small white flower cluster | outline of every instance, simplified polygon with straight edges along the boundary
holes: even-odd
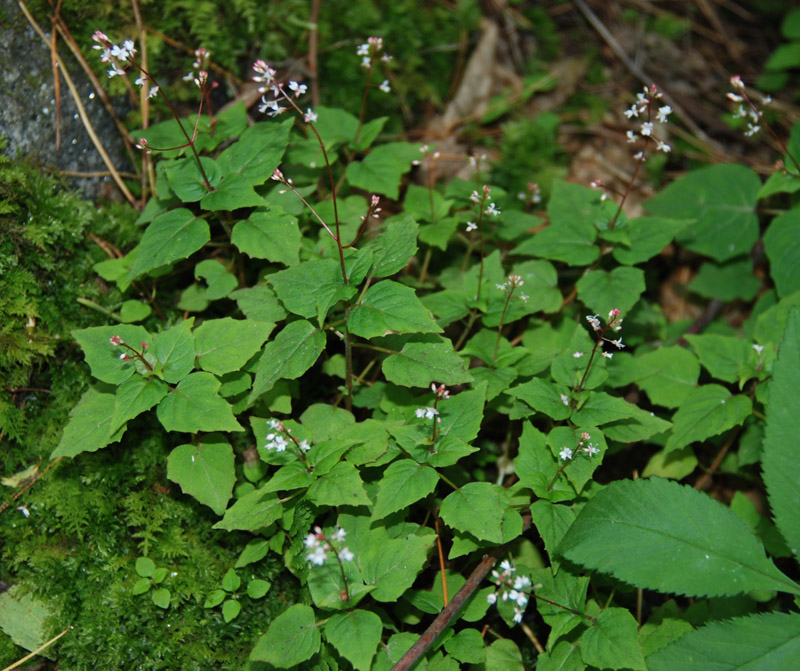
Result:
[[[529,595],[534,588],[529,577],[521,575],[515,576],[516,568],[509,560],[504,560],[500,565],[501,571],[492,570],[492,580],[499,589],[487,596],[487,601],[491,604],[496,604],[499,596],[502,601],[510,601],[514,603],[514,613],[513,620],[516,624],[521,622],[526,608],[529,602]]]
[[[588,432],[582,432],[580,441],[574,450],[568,447],[563,447],[559,453],[559,458],[564,461],[570,461],[577,452],[585,452],[590,458],[601,451],[597,445],[590,442],[591,437]]]
[[[536,204],[540,203],[542,199],[541,190],[537,182],[527,182],[527,193],[523,192],[519,192],[517,196],[519,200],[532,204]]]
[[[287,107],[280,105],[280,101],[285,100],[290,102],[292,106],[299,110],[295,104],[291,102],[292,98],[298,98],[307,92],[307,85],[293,80],[289,81],[286,85],[287,92],[276,78],[276,70],[272,69],[263,59],[258,59],[253,65],[253,69],[256,74],[252,78],[255,82],[261,84],[258,91],[263,94],[259,106],[259,112],[264,113],[271,117],[275,117],[288,109]],[[311,108],[307,108],[303,116],[305,123],[312,123],[316,121],[318,116]],[[272,99],[267,98],[267,91],[273,95]]]
[[[380,198],[377,194],[372,194],[370,201],[370,205],[366,215],[363,215],[359,218],[362,222],[371,216],[371,217],[375,219],[379,219],[379,214],[382,209],[378,206],[380,202]]]
[[[482,189],[483,193],[483,197],[477,190],[473,190],[473,191],[469,198],[469,200],[477,204],[485,203],[488,199],[491,189],[488,185],[483,185]],[[491,202],[482,213],[493,216],[497,216],[501,214],[501,211],[496,207],[495,203]]]
[[[195,59],[192,65],[192,70],[182,78],[185,81],[193,81],[198,88],[203,88],[208,80],[208,74],[207,69],[210,58],[210,51],[202,47],[194,50]]]
[[[728,92],[726,97],[736,103],[740,103],[736,111],[733,115],[734,118],[743,118],[748,119],[748,126],[744,133],[746,136],[751,137],[758,133],[761,129],[761,123],[763,119],[763,114],[756,104],[745,94],[745,86],[740,76],[736,75],[730,78],[731,85],[738,93]],[[761,96],[761,105],[766,106],[772,102],[771,96]],[[747,107],[742,103],[747,103]]]
[[[637,100],[624,114],[629,119],[637,118],[641,115],[647,114],[647,119],[641,123],[640,130],[641,135],[656,142],[656,149],[668,154],[671,150],[671,146],[654,135],[654,124],[651,119],[655,101],[661,98],[662,94],[654,84],[649,87],[644,87],[644,93],[637,93]],[[667,123],[669,115],[674,111],[668,104],[659,107],[655,115],[655,120],[659,123]],[[640,138],[637,134],[630,130],[626,132],[627,143],[634,143]],[[644,161],[644,152],[640,151],[633,157],[638,160]]]
[[[417,418],[433,419],[437,417],[437,422],[441,423],[441,419],[438,418],[439,412],[436,408],[429,406],[415,409],[415,414]]]
[[[361,67],[368,68],[372,66],[372,58],[380,54],[380,60],[387,63],[391,61],[392,57],[385,53],[379,53],[383,51],[383,41],[381,37],[371,36],[366,43],[361,44],[357,47],[356,54],[362,57]]]
[[[344,540],[346,534],[345,530],[337,526],[333,534],[328,538],[319,526],[314,526],[314,533],[309,533],[303,543],[309,551],[306,557],[306,561],[314,565],[323,566],[328,557],[328,552],[335,552],[338,558],[341,562],[352,561],[354,558],[354,553],[345,546],[337,550],[331,543],[332,541],[340,545]]]
[[[120,76],[125,74],[125,69],[119,64],[129,65],[137,52],[133,41],[128,39],[123,42],[122,46],[111,43],[110,39],[103,32],[98,30],[93,33],[92,40],[99,43],[93,46],[93,49],[101,51],[101,62],[110,64],[111,68],[108,72],[109,79],[115,76]]]
[[[436,396],[434,406],[421,407],[415,409],[415,416],[418,418],[431,420],[436,419],[437,424],[441,422],[440,414],[436,406],[440,400],[448,400],[451,394],[444,384],[437,386],[434,382],[431,385],[431,390]]]
[[[435,151],[431,152],[431,149],[428,144],[423,144],[419,149],[420,153],[423,155],[423,159],[416,159],[412,161],[412,165],[419,166],[423,160],[430,157],[431,159],[438,160],[441,156],[440,151]]]
[[[499,290],[511,293],[517,288],[523,286],[524,282],[521,276],[516,274],[508,275],[508,281],[502,284],[496,284],[496,288]],[[530,299],[525,293],[521,293],[516,297],[526,303]]]
[[[265,450],[274,450],[277,452],[283,452],[290,445],[290,441],[294,442],[302,453],[310,450],[310,445],[307,440],[296,441],[291,435],[291,429],[287,429],[281,420],[271,419],[267,422],[273,432],[266,435],[266,439]]]
[[[626,347],[622,342],[622,338],[610,339],[604,336],[605,332],[610,329],[618,333],[621,329],[623,320],[620,316],[621,313],[619,309],[613,308],[609,313],[607,324],[603,329],[598,315],[588,315],[586,318],[596,333],[600,334],[600,338],[604,341],[614,345],[618,350]],[[613,357],[613,353],[602,351],[602,357],[610,359]],[[582,357],[584,353],[580,352],[576,352],[572,355],[576,358]]]

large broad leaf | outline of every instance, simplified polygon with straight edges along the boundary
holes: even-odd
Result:
[[[227,179],[235,175],[241,176],[251,185],[263,184],[273,173],[278,166],[288,143],[289,132],[294,122],[288,118],[279,122],[269,121],[256,123],[242,133],[238,140],[220,154],[216,163]]]
[[[479,539],[498,544],[511,541],[522,532],[522,519],[518,512],[511,507],[510,498],[506,490],[498,485],[484,482],[474,482],[466,485],[448,495],[442,503],[440,514],[442,519],[447,525],[456,530],[469,533]]]
[[[761,184],[759,177],[747,167],[735,164],[721,164],[693,171],[675,181],[647,204],[647,209],[653,214],[674,219],[695,220],[677,235],[677,240],[692,251],[703,254],[721,262],[749,252],[758,235],[758,220],[755,211],[756,197]]]
[[[115,385],[119,385],[135,373],[136,368],[133,359],[123,360],[119,356],[130,353],[125,347],[112,345],[110,339],[115,336],[119,336],[123,342],[141,352],[141,342],[149,343],[151,336],[143,327],[130,325],[109,326],[95,327],[73,331],[72,335],[81,347],[86,361],[89,366],[94,377],[104,382]]]
[[[275,493],[259,490],[254,490],[241,497],[229,508],[225,512],[223,519],[216,523],[213,528],[231,531],[238,530],[253,531],[260,528],[268,526],[280,518],[283,512],[281,501]]]
[[[383,627],[380,617],[374,612],[357,609],[352,611],[333,615],[328,620],[324,628],[325,637],[336,649],[339,653],[349,661],[357,671],[369,671],[371,663],[380,640]]]
[[[800,505],[798,501],[798,484],[800,480],[800,461],[797,457],[797,439],[800,434],[800,414],[797,401],[797,375],[800,370],[800,310],[795,309],[790,312],[789,320],[779,352],[769,390],[768,402],[766,406],[767,421],[762,458],[763,476],[776,524],[794,555],[800,551]]]
[[[591,569],[611,574],[617,578],[638,587],[691,596],[720,596],[740,594],[757,589],[778,590],[800,595],[800,587],[780,572],[766,556],[764,548],[737,516],[718,502],[690,487],[658,478],[616,481],[597,493],[583,508],[559,546],[558,553],[571,561]]]
[[[355,288],[343,283],[341,267],[334,259],[315,259],[270,275],[269,280],[278,297],[290,312],[309,318],[316,316],[321,324],[330,308],[338,301],[349,298],[355,293]]]
[[[630,219],[625,230],[627,234],[630,246],[616,245],[613,251],[614,259],[626,265],[634,265],[645,261],[658,254],[671,242],[675,235],[688,225],[689,221],[681,219],[668,219],[657,217],[640,217],[635,219]]]
[[[177,383],[189,374],[194,369],[195,349],[194,338],[191,331],[195,319],[192,317],[177,324],[165,331],[156,335],[152,341],[151,351],[161,366],[163,376],[165,381],[172,384]]]
[[[752,403],[749,397],[742,395],[733,396],[725,387],[711,384],[702,386],[693,391],[681,405],[673,417],[673,431],[666,444],[666,452],[677,450],[693,442],[697,442],[718,434],[743,423],[752,411]]]
[[[224,513],[236,480],[234,455],[231,446],[224,436],[212,433],[204,436],[198,444],[184,444],[173,449],[168,458],[167,469],[167,476],[170,480],[179,484],[183,492],[192,496],[201,503],[208,506],[219,516]]]
[[[203,168],[202,174],[194,157],[189,157],[176,161],[171,161],[169,166],[165,171],[170,187],[183,203],[187,203],[200,201],[209,191],[205,182],[206,178],[210,187],[215,187],[219,182],[222,176],[215,161],[209,157],[201,157],[200,162]]]
[[[167,395],[168,387],[164,382],[154,377],[146,378],[142,376],[133,376],[118,387],[115,397],[113,418],[110,429],[113,433],[132,419],[156,405]]]
[[[419,151],[420,145],[401,142],[395,142],[382,145],[374,149],[361,162],[353,162],[348,165],[346,173],[348,182],[353,186],[360,188],[371,193],[385,195],[395,200],[399,198],[399,187],[403,175],[411,170],[413,161],[420,157]]]
[[[387,277],[396,273],[403,269],[416,252],[417,248],[417,237],[419,226],[409,217],[406,216],[387,222],[385,230],[366,246],[372,250],[372,265],[371,272],[374,277],[379,278]]]
[[[65,428],[61,439],[58,445],[51,455],[52,459],[64,456],[73,457],[82,452],[93,452],[121,439],[125,431],[125,426],[121,427],[112,434],[111,426],[115,405],[115,398],[113,394],[101,392],[94,388],[90,388],[83,395],[77,404],[70,413],[70,419]]]
[[[755,298],[761,287],[761,281],[753,275],[753,265],[751,259],[737,259],[721,264],[710,262],[704,262],[698,273],[687,286],[689,290],[703,297],[721,300],[727,302],[739,299],[749,301]]]
[[[325,335],[307,321],[302,320],[288,324],[271,342],[265,346],[258,366],[249,402],[252,402],[262,394],[272,389],[276,382],[281,379],[295,379],[299,377],[315,363],[325,346]]]
[[[775,283],[779,297],[784,297],[800,289],[800,209],[795,208],[778,216],[773,220],[764,236],[764,245],[766,254],[770,261],[770,273]]]
[[[645,289],[644,273],[641,269],[624,266],[609,272],[598,270],[592,270],[582,277],[577,283],[578,297],[590,311],[606,317],[613,308],[619,309],[623,315],[627,314],[636,303]]]
[[[605,608],[580,638],[582,659],[589,665],[599,668],[647,670],[647,668],[638,639],[638,625],[632,614],[626,608]]]
[[[793,669],[800,658],[800,616],[796,613],[780,613],[774,612],[736,618],[721,622],[713,622],[686,634],[677,641],[647,657],[647,668],[651,671],[708,671],[712,668],[716,671],[772,671]]]
[[[238,290],[232,293],[230,297],[234,299],[241,310],[250,319],[265,322],[277,322],[283,320],[288,314],[278,300],[273,290],[269,286],[259,285],[252,287]]]
[[[181,381],[157,407],[157,417],[167,431],[180,431],[192,433],[203,431],[242,431],[243,429],[235,419],[231,406],[217,394],[220,387],[220,381],[209,373],[200,372],[189,375]]]
[[[433,492],[438,481],[436,471],[427,465],[418,463],[410,459],[402,459],[393,463],[386,469],[380,482],[374,510],[374,519],[382,519],[391,513],[405,508]]]
[[[534,378],[507,391],[509,395],[523,401],[534,410],[545,414],[555,420],[563,420],[568,418],[571,413],[568,394],[569,390],[566,386],[558,385],[540,378]]]
[[[615,375],[614,386],[620,386],[634,382],[647,393],[653,403],[671,408],[677,407],[686,400],[696,387],[700,372],[700,365],[696,357],[687,349],[677,346],[667,346],[644,354],[633,359],[625,359],[626,363],[617,366],[617,358],[611,372]]]
[[[751,349],[746,340],[737,337],[712,334],[687,334],[685,337],[697,355],[701,363],[714,378],[733,383],[739,379],[739,366],[747,361]]]
[[[392,333],[434,333],[442,331],[431,316],[429,311],[421,302],[413,289],[389,280],[384,280],[369,288],[361,301],[351,312],[347,322],[350,332],[365,338],[371,338]]]
[[[339,462],[324,475],[317,479],[308,489],[307,498],[315,504],[329,506],[348,505],[355,506],[372,504],[363,487],[363,483],[355,466],[348,462]]]
[[[279,208],[275,207],[267,211],[258,211],[251,214],[249,218],[238,222],[233,228],[231,242],[242,252],[253,258],[263,258],[275,263],[281,263],[287,266],[293,266],[299,264],[299,252],[301,241],[301,235],[296,219]]]
[[[210,239],[210,231],[208,223],[204,220],[196,217],[189,209],[179,208],[157,216],[145,231],[139,244],[136,258],[128,275],[128,280],[133,280],[154,269],[188,257],[203,247]]]
[[[53,616],[46,604],[23,591],[22,585],[15,585],[0,594],[0,628],[14,643],[27,650],[32,651],[40,647],[45,642],[45,621]],[[46,652],[41,654],[49,657]],[[12,664],[11,669],[16,665]]]
[[[445,341],[438,343],[423,343],[413,342],[405,344],[399,353],[391,355],[384,360],[382,368],[387,380],[399,385],[411,387],[429,387],[432,382],[442,383],[448,385],[460,384],[472,381],[472,377],[467,370],[465,362],[454,350],[451,341]]]
[[[238,370],[258,351],[269,336],[274,326],[273,324],[247,320],[236,320],[229,318],[204,321],[195,331],[196,352],[201,369],[220,375]]]
[[[290,668],[308,659],[318,651],[321,641],[319,628],[315,622],[313,609],[309,606],[296,603],[272,621],[267,632],[259,639],[250,655],[251,660],[269,663],[278,668]]]

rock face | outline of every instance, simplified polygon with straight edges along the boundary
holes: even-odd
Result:
[[[107,172],[106,167],[85,130],[70,92],[62,80],[61,91],[61,148],[56,150],[56,104],[49,48],[30,26],[14,0],[0,0],[0,72],[0,135],[8,142],[2,150],[8,157],[24,156],[29,157],[46,169],[71,173]],[[59,51],[82,98],[82,102],[99,138],[119,170],[131,170],[118,131],[63,41]],[[116,188],[109,177],[75,178],[72,182],[89,198],[116,197]],[[49,31],[51,25],[48,17],[36,17],[43,30]]]

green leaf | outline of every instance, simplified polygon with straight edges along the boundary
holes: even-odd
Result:
[[[428,222],[436,222],[447,216],[454,202],[453,200],[447,200],[436,190],[410,183],[407,188],[403,204],[404,211],[417,219]]]
[[[93,452],[121,439],[125,431],[125,425],[112,434],[110,430],[115,404],[115,396],[108,393],[103,393],[94,388],[89,388],[83,395],[76,406],[70,412],[70,417],[58,445],[51,455],[51,459],[62,457],[73,457],[83,452]]]
[[[513,274],[521,276],[524,284],[515,290],[510,301],[506,291],[498,289],[497,284],[490,284],[487,297],[487,311],[483,318],[483,324],[489,327],[497,327],[502,319],[504,324],[509,324],[526,316],[537,312],[554,313],[560,310],[563,298],[557,288],[558,276],[555,268],[549,261],[533,260],[516,264],[513,269]]]
[[[194,369],[195,349],[195,343],[191,330],[194,323],[193,317],[180,322],[169,329],[154,336],[150,350],[161,366],[163,376],[165,381],[171,384],[178,383]]]
[[[673,239],[679,232],[687,226],[690,222],[684,219],[669,219],[657,217],[640,217],[628,220],[628,224],[625,230],[628,235],[630,246],[616,245],[613,251],[614,258],[619,262],[626,265],[633,265],[645,262],[660,253]]]
[[[739,380],[739,366],[747,361],[751,348],[744,339],[735,337],[712,334],[687,334],[685,337],[695,352],[701,363],[714,378],[732,383]]]
[[[224,575],[222,581],[222,588],[230,593],[236,592],[241,585],[241,580],[236,573],[234,569],[230,568]]]
[[[235,276],[229,272],[225,265],[221,262],[215,259],[207,259],[195,265],[195,279],[206,279],[207,288],[204,295],[207,300],[217,300],[227,296],[238,287],[238,282]]]
[[[217,160],[217,164],[224,176],[221,187],[225,187],[225,181],[235,176],[241,177],[248,185],[261,185],[270,177],[279,165],[289,140],[289,132],[293,125],[293,120],[288,118],[281,121],[268,121],[256,123],[242,133],[238,140],[220,154]]]
[[[537,656],[537,671],[585,671],[586,667],[580,655],[580,650],[579,646],[566,640],[560,640],[552,650],[543,653]]]
[[[249,541],[242,552],[234,565],[234,568],[240,568],[259,561],[265,557],[269,551],[269,540],[264,538],[254,538]]]
[[[367,339],[392,333],[435,333],[443,331],[433,319],[429,312],[417,297],[413,289],[390,280],[385,280],[370,287],[359,304],[351,312],[347,322],[350,332]]]
[[[156,606],[160,608],[165,609],[169,608],[171,598],[171,594],[169,590],[165,588],[160,588],[151,593],[151,598],[153,602]]]
[[[484,640],[480,632],[476,629],[468,628],[460,631],[453,637],[446,641],[444,645],[445,649],[452,657],[461,662],[467,663],[478,664],[484,662],[486,657]]]
[[[761,287],[761,283],[758,278],[753,275],[753,263],[748,259],[731,261],[720,265],[709,262],[704,263],[697,274],[688,285],[689,290],[703,297],[717,299],[728,302],[738,299],[749,301],[756,296]]]
[[[406,216],[388,221],[385,230],[364,247],[371,248],[373,261],[371,271],[373,277],[382,278],[390,276],[398,272],[407,266],[410,258],[417,252],[417,238],[419,226],[411,217]]]
[[[523,663],[522,656],[516,643],[510,639],[498,639],[485,648],[486,660],[484,667],[487,671],[524,671],[525,667]]]
[[[695,389],[700,374],[700,365],[696,357],[686,349],[678,346],[669,346],[635,357],[635,371],[631,380],[646,392],[653,403],[671,408],[681,405]]]
[[[259,599],[264,597],[268,592],[271,586],[271,583],[265,580],[257,579],[253,579],[248,583],[247,590],[248,596],[253,599]]]
[[[378,492],[373,514],[375,519],[382,519],[391,513],[405,508],[433,492],[438,482],[438,477],[435,470],[424,464],[420,464],[410,459],[401,459],[393,463],[384,471],[383,476],[378,484]]]
[[[266,259],[275,263],[281,263],[287,266],[296,266],[299,262],[299,251],[301,244],[301,235],[296,219],[276,206],[267,211],[255,211],[250,217],[235,224],[232,233],[231,242],[242,252],[253,258]]]
[[[611,396],[601,392],[593,392],[578,412],[573,415],[572,420],[578,427],[597,426],[602,426],[604,434],[611,439],[629,443],[647,439],[654,435],[665,431],[671,427],[671,423],[660,418],[620,398]]]
[[[593,389],[602,384],[609,377],[606,364],[607,359],[599,356],[594,357],[587,376],[586,372],[590,354],[594,346],[594,342],[590,337],[586,328],[581,324],[576,324],[568,346],[552,363],[550,372],[552,377],[556,382],[571,388],[575,388],[583,381],[582,389]]]
[[[250,319],[263,322],[277,322],[283,320],[288,313],[279,302],[273,290],[269,286],[261,285],[235,291],[230,295],[237,303],[242,312]]]
[[[32,651],[39,648],[45,641],[45,624],[53,615],[48,608],[45,603],[27,593],[23,593],[21,586],[14,585],[7,591],[0,593],[0,628],[14,643],[27,650]]]
[[[359,556],[364,582],[376,587],[370,594],[375,600],[385,603],[396,603],[400,598],[412,585],[419,574],[428,563],[428,554],[435,540],[435,536],[431,533],[424,536],[410,533],[400,538],[386,538],[377,532],[363,547],[351,548]]]
[[[353,286],[343,284],[341,267],[338,262],[332,259],[315,259],[270,275],[269,280],[278,297],[290,312],[309,318],[316,316],[321,324],[330,308],[340,300],[348,299],[356,292]]]
[[[566,386],[558,385],[540,378],[533,378],[529,381],[510,389],[506,393],[511,396],[522,400],[534,410],[545,414],[555,420],[565,420],[570,416],[571,410],[569,403],[569,390]]]
[[[188,209],[178,208],[157,216],[145,231],[138,246],[137,256],[128,275],[128,280],[134,280],[152,270],[186,258],[203,247],[210,239],[210,232],[208,224],[205,220],[198,218]]]
[[[597,234],[596,224],[604,217],[597,192],[581,185],[555,180],[547,210],[550,222],[548,226],[520,244],[513,251],[514,255],[535,256],[547,259],[561,261],[573,266],[582,266],[589,265],[599,257],[599,250],[594,244]]]
[[[317,360],[325,345],[325,334],[317,329],[308,321],[300,320],[289,324],[271,341],[266,344],[257,369],[252,391],[248,400],[249,404],[266,392],[270,391],[279,379],[296,379],[305,373]]]
[[[212,527],[216,529],[253,531],[268,526],[280,518],[283,513],[282,505],[279,499],[274,493],[254,490],[239,498],[231,507],[226,510],[223,518]]]
[[[522,519],[518,512],[511,507],[509,495],[505,489],[497,485],[484,482],[473,482],[465,485],[447,496],[442,503],[440,513],[442,520],[453,529],[470,533],[477,538],[497,544],[511,541],[522,532]]]
[[[155,564],[152,559],[145,557],[138,557],[135,563],[135,570],[138,575],[142,577],[148,578],[152,576],[156,569]]]
[[[362,505],[373,505],[365,491],[358,471],[354,465],[348,462],[339,462],[324,475],[318,478],[309,488],[306,495],[308,500],[318,505],[334,506],[343,505],[357,506]]]
[[[396,201],[399,197],[399,187],[403,175],[411,170],[413,161],[420,157],[419,151],[420,145],[401,142],[395,142],[381,145],[374,149],[360,162],[353,162],[348,165],[346,172],[347,179],[350,185],[370,192],[387,196]]]
[[[755,211],[756,195],[761,185],[759,177],[746,166],[735,164],[719,164],[694,171],[676,180],[647,204],[647,209],[655,215],[676,219],[695,220],[677,235],[677,240],[691,251],[703,254],[721,262],[749,252],[758,235],[758,220]]]
[[[197,162],[194,157],[188,157],[177,161],[172,161],[165,171],[170,188],[184,203],[198,202],[209,192],[204,183],[204,178],[198,167]],[[205,156],[199,158],[209,183],[213,188],[220,182],[221,174],[214,160]]]
[[[749,397],[742,395],[734,396],[722,386],[713,384],[702,386],[693,391],[681,405],[673,417],[673,430],[665,446],[667,453],[681,448],[693,442],[701,441],[711,436],[717,435],[735,426],[742,424],[752,411],[752,403]]]
[[[211,592],[206,598],[203,605],[203,608],[213,608],[219,605],[227,598],[228,594],[222,589],[216,589]]]
[[[380,640],[383,627],[380,617],[374,612],[357,609],[352,611],[333,615],[328,620],[324,627],[324,633],[326,638],[344,658],[348,660],[357,671],[369,671],[371,663]]]
[[[783,170],[774,171],[760,189],[757,195],[759,200],[767,198],[778,193],[796,193],[800,188],[800,179],[795,175]]]
[[[241,605],[239,601],[230,599],[223,604],[222,611],[223,619],[226,623],[230,622],[238,616],[241,611]]]
[[[231,406],[217,394],[221,383],[210,373],[199,372],[191,374],[180,382],[157,407],[158,419],[167,431],[182,431],[192,433],[203,431],[239,431],[243,430],[234,417]]]
[[[570,526],[574,522],[576,514],[570,507],[553,503],[540,499],[531,504],[530,509],[532,521],[543,541],[552,563],[556,561],[555,551]]]
[[[800,368],[800,310],[795,309],[790,312],[788,323],[774,368],[773,377],[769,384],[766,408],[766,427],[762,457],[763,476],[777,527],[795,556],[800,548],[800,510],[797,499],[800,470],[796,453],[796,444],[800,429],[800,414],[797,407],[797,373]]]
[[[599,668],[647,670],[647,668],[638,639],[638,625],[632,614],[626,609],[613,607],[604,609],[593,623],[580,637],[582,659],[588,664]]]
[[[520,486],[529,488],[540,498],[555,501],[572,499],[575,495],[575,491],[562,474],[556,479],[559,466],[557,461],[548,447],[546,436],[527,421],[523,423],[523,431],[519,441],[518,455],[514,461],[515,471],[520,480]]]
[[[236,320],[229,318],[205,320],[195,331],[195,346],[199,364],[202,369],[217,375],[221,375],[241,369],[250,358],[259,351],[273,329],[275,325],[251,320]]]
[[[135,596],[143,594],[149,591],[152,585],[150,578],[141,578],[135,582],[131,590],[131,594]]]
[[[116,391],[114,403],[114,411],[110,429],[112,433],[140,414],[148,410],[157,404],[166,396],[168,389],[167,385],[162,381],[152,377],[147,378],[140,376],[135,376],[125,381]]]
[[[623,315],[627,314],[636,303],[645,289],[644,273],[641,269],[625,266],[621,266],[608,273],[600,270],[592,270],[582,277],[577,283],[578,297],[590,311],[605,317],[614,308],[619,309]]]
[[[458,393],[445,400],[438,406],[440,411],[438,434],[441,438],[457,438],[465,442],[469,442],[475,439],[479,432],[483,419],[486,390],[485,386],[477,386],[475,389]]]
[[[168,458],[167,467],[167,478],[179,485],[184,493],[192,496],[201,503],[208,506],[218,515],[223,515],[233,490],[236,479],[234,454],[229,442],[220,434],[211,433],[204,436],[197,445],[189,444],[180,445],[172,450]]]
[[[472,381],[472,377],[466,369],[465,361],[455,353],[451,342],[449,340],[442,342],[426,343],[412,342],[406,343],[399,353],[388,356],[381,365],[387,380],[396,384],[409,387],[429,387],[432,382],[450,385],[460,384]]]
[[[144,320],[146,318],[152,313],[152,309],[149,304],[136,300],[127,300],[123,302],[120,311],[120,316],[123,322],[130,323]]]
[[[772,612],[740,617],[720,622],[712,622],[686,634],[677,641],[647,657],[648,671],[673,671],[678,668],[682,671],[707,671],[712,668],[719,671],[746,669],[750,671],[771,671],[794,668],[800,655],[800,614]]]
[[[206,194],[200,202],[201,209],[208,211],[218,211],[233,210],[246,207],[262,207],[266,205],[265,199],[255,191],[250,180],[241,175],[224,176],[222,181],[216,186],[214,191]]]
[[[690,596],[721,596],[746,593],[755,589],[778,590],[800,595],[800,587],[784,576],[765,555],[763,547],[736,515],[716,501],[692,488],[658,478],[615,481],[597,493],[583,508],[558,548],[559,555],[588,568],[608,573],[634,586]]]
[[[290,668],[308,659],[318,651],[321,641],[319,629],[315,622],[313,609],[309,606],[296,603],[272,621],[267,632],[259,639],[250,655],[250,660],[266,662],[278,668]]]
[[[764,236],[764,244],[765,252],[770,262],[770,270],[779,297],[783,298],[800,289],[800,209],[796,208],[783,213],[778,216],[773,220]]]
[[[112,336],[119,336],[123,342],[128,344],[140,351],[142,342],[150,342],[151,336],[142,326],[126,325],[109,326],[95,327],[73,331],[72,335],[83,350],[85,359],[91,370],[93,376],[103,382],[115,385],[119,385],[135,373],[136,368],[132,360],[120,360],[120,354],[128,353],[124,347],[111,345],[110,340]]]

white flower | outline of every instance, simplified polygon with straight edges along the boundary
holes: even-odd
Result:
[[[623,113],[629,119],[634,117],[638,117],[639,113],[638,106],[634,105]]]
[[[469,232],[476,230],[478,227],[476,223],[471,221],[468,221],[466,225],[466,231]]]
[[[562,393],[561,395],[560,393],[560,398],[562,402],[565,406],[569,406],[569,399],[567,395]]]
[[[573,353],[573,357],[577,359],[577,358],[581,358],[584,354],[583,352],[577,351]]]
[[[261,98],[261,103],[259,106],[259,112],[268,114],[268,116],[272,117],[276,116],[285,111],[286,108],[278,105],[277,101],[274,100],[268,101],[265,96]]]
[[[514,572],[517,570],[509,560],[504,560],[500,565],[500,567],[504,572],[509,574]]]
[[[531,586],[531,582],[529,577],[525,576],[518,576],[515,580],[513,585],[514,589],[518,590],[522,590],[527,588]]]
[[[622,338],[620,337],[619,339],[615,340],[609,340],[610,343],[614,345],[619,349],[621,349],[625,347],[625,346],[622,342]]]
[[[391,89],[390,88],[389,80],[385,79],[378,88],[382,91],[386,93],[389,93]]]
[[[491,593],[487,595],[487,602],[492,605],[496,603],[497,599],[497,597],[496,593]]]
[[[584,450],[590,457],[595,455],[599,453],[600,449],[595,445],[590,443],[587,447],[584,448]]]
[[[309,533],[304,540],[304,545],[308,548],[315,548],[320,545],[320,541],[315,534]]]
[[[473,190],[469,198],[471,202],[479,203],[481,199],[481,197],[478,192],[477,190]]]
[[[304,439],[300,441],[299,445],[299,449],[304,452],[308,451],[311,447],[306,439]]]
[[[611,353],[603,351],[602,354],[603,357],[608,359],[612,359],[613,357],[613,353]]]
[[[500,210],[498,210],[493,202],[492,201],[485,211],[485,214],[489,215],[496,216],[500,215]]]
[[[149,90],[148,95],[148,99],[151,99],[155,97],[158,93],[160,89],[160,87],[158,86],[154,86]]]
[[[309,553],[306,558],[307,561],[311,563],[316,565],[321,566],[325,563],[326,557],[326,552],[325,547],[320,545],[315,548],[313,552]]]
[[[268,442],[265,446],[265,449],[269,450],[273,449],[278,452],[282,452],[286,450],[288,443],[286,439],[282,435],[278,434],[268,434],[266,437]]]
[[[644,157],[644,153],[641,151],[637,153],[632,157],[636,160],[639,160],[643,162],[645,161]]]
[[[371,58],[368,56],[363,56],[360,66],[364,68],[369,68],[371,64]]]
[[[634,143],[638,138],[639,137],[630,130],[626,131],[627,143]]]
[[[567,447],[563,447],[559,453],[559,457],[564,461],[569,461],[573,455],[573,451]]]
[[[125,70],[119,67],[116,63],[112,63],[111,68],[108,72],[108,78],[112,78],[115,76],[121,76],[125,74]]]
[[[288,86],[289,89],[294,92],[296,98],[306,93],[307,87],[305,84],[301,84],[295,81],[289,81]]]
[[[595,331],[601,330],[601,325],[599,319],[599,315],[586,315],[586,319],[590,324]]]
[[[641,127],[641,131],[642,135],[646,136],[650,136],[652,132],[653,128],[653,123],[651,122],[644,122]]]
[[[339,552],[338,556],[341,561],[352,561],[354,558],[354,553],[346,547]]]
[[[661,123],[666,123],[668,120],[668,115],[672,113],[672,110],[671,106],[667,105],[659,108],[658,112],[656,116],[657,121]]]
[[[276,419],[271,419],[268,421],[268,425],[273,429],[278,430],[281,428],[282,422]]]
[[[346,536],[346,532],[342,527],[337,527],[336,531],[332,534],[331,539],[338,541],[343,541]]]
[[[657,140],[657,150],[665,153],[669,153],[671,150],[671,146],[666,143],[660,140]]]
[[[523,618],[524,611],[520,610],[519,610],[515,608],[515,614],[513,617],[513,621],[516,623],[521,623]]]
[[[763,345],[755,344],[753,344],[752,347],[756,352],[760,356],[762,352],[764,348],[764,346]]]
[[[523,301],[526,304],[530,297],[523,293],[522,292],[519,296],[519,299]]]
[[[364,56],[369,54],[370,49],[370,45],[368,43],[364,43],[360,45],[359,45],[356,52],[358,56]]]
[[[307,123],[312,123],[317,121],[318,116],[311,108],[307,108],[307,109],[304,115],[304,121]]]
[[[439,411],[432,407],[427,407],[423,408],[417,408],[415,411],[416,417],[421,418],[432,419],[438,415],[439,415]]]
[[[513,588],[509,593],[509,598],[517,604],[520,608],[524,608],[528,603],[528,597],[523,593]]]

